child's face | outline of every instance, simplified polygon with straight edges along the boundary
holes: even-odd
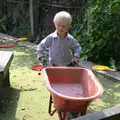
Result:
[[[69,26],[66,24],[59,22],[54,24],[56,25],[55,26],[57,31],[59,35],[65,35],[66,33],[67,31],[68,33]]]

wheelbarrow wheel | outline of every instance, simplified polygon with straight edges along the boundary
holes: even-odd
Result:
[[[66,119],[64,120],[71,120],[73,118],[71,112],[67,112]]]
[[[77,113],[75,112],[71,112],[71,114],[72,118],[76,118],[78,115],[78,111]]]
[[[84,112],[68,112],[66,116],[67,116],[71,119],[76,118],[82,116],[86,114],[86,111],[82,111]],[[69,119],[68,118],[68,120],[69,120]]]

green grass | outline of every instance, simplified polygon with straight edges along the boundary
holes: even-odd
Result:
[[[96,111],[98,111],[112,107],[120,104],[120,91],[119,93],[120,89],[120,81],[115,80],[110,78],[107,78],[103,76],[98,74],[99,75],[96,75],[99,81],[103,87],[104,88],[104,92],[100,99],[98,99],[95,101],[91,103],[90,107],[94,113],[95,110]]]
[[[41,117],[42,119],[43,120],[56,120],[57,116],[57,114],[56,114],[52,117],[50,117],[48,113],[49,93],[45,86],[43,75],[38,75],[38,72],[36,71],[31,70],[32,65],[38,64],[38,62],[36,58],[36,51],[32,49],[25,47],[13,47],[15,48],[6,49],[2,49],[0,50],[6,51],[10,51],[14,52],[14,58],[11,65],[10,70],[10,78],[11,88],[4,88],[3,93],[2,91],[3,95],[1,101],[3,105],[1,111],[0,116],[0,120],[39,120]]]
[[[10,70],[10,79],[11,87],[9,88],[3,88],[0,93],[1,97],[0,98],[1,105],[0,110],[0,120],[50,120],[57,120],[58,118],[57,113],[53,116],[51,117],[48,113],[49,93],[45,86],[45,82],[44,79],[43,74],[39,75],[37,71],[35,71],[31,70],[31,66],[37,64],[38,64],[38,62],[36,58],[36,51],[32,49],[25,47],[13,47],[15,48],[5,49],[0,49],[1,50],[6,51],[10,51],[14,52],[14,58],[11,65]],[[97,76],[100,82],[104,88],[104,92],[101,98],[96,100],[91,103],[88,109],[88,112],[93,112],[102,110],[106,108],[112,107],[119,104],[120,102],[120,92],[119,94],[120,88],[120,82],[105,78],[106,77],[101,76]]]

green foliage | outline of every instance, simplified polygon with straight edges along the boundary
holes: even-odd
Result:
[[[25,36],[29,36],[30,32],[29,16],[28,11],[29,13],[29,4],[26,2],[25,1],[23,2],[17,1],[19,2],[15,1],[12,1],[12,0],[9,2],[5,0],[6,1],[1,2],[0,4],[1,8],[0,15],[0,32],[2,32],[6,34],[10,34],[10,35],[22,37]]]
[[[110,64],[111,62],[111,57],[117,64],[120,60],[119,61],[120,51],[120,4],[120,0],[86,0],[82,1],[76,0],[71,0],[70,3],[74,6],[78,6],[76,5],[80,4],[80,8],[79,9],[75,9],[71,12],[73,12],[73,22],[71,27],[70,32],[80,43],[82,47],[82,51],[81,56],[84,59],[99,63]],[[30,31],[29,10],[29,2],[18,2],[10,2],[2,0],[3,7],[0,12],[0,31],[11,34],[12,35],[19,35],[21,36],[26,35],[30,36]],[[47,29],[45,27],[46,24],[44,22],[45,17],[46,17],[50,7],[42,4],[40,4],[39,9],[39,16],[36,18],[39,18],[38,28],[39,34],[38,32],[38,36],[40,36],[40,40],[45,37],[47,33]],[[50,0],[48,0],[43,0],[40,2],[46,2]],[[38,7],[39,6],[35,5],[34,8]],[[5,12],[3,15],[3,11]]]
[[[77,21],[74,26],[78,26],[79,27],[75,27],[74,32],[72,33],[77,39],[79,35],[80,36],[82,36],[78,39],[82,46],[83,50],[81,56],[85,58],[83,59],[91,60],[95,62],[105,63],[106,64],[110,61],[111,57],[117,62],[119,62],[120,48],[120,41],[119,43],[120,37],[120,1],[118,0],[97,0],[88,4],[84,16],[84,21],[80,24],[79,20],[81,15],[77,14],[79,16],[75,18],[75,22],[77,19]]]
[[[6,30],[6,23],[7,17],[6,16],[2,16],[0,13],[0,31],[4,33]]]

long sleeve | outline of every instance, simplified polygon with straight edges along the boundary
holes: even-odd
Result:
[[[38,60],[39,58],[44,56],[45,54],[45,52],[49,46],[49,39],[51,38],[47,37],[45,38],[38,44],[37,49],[37,56]]]
[[[74,56],[78,56],[79,58],[80,53],[82,50],[82,49],[80,45],[76,39],[73,39],[72,43],[74,44],[72,45],[73,47]]]

